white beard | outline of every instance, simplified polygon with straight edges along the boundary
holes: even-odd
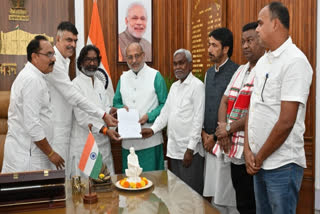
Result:
[[[96,71],[97,70],[93,71],[90,71],[83,68],[81,70],[85,75],[89,77],[93,77]]]

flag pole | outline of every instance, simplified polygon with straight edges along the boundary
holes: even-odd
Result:
[[[84,195],[83,200],[84,203],[87,204],[93,204],[98,202],[98,198],[96,192],[91,192],[91,179],[89,176],[89,193]]]
[[[92,192],[91,183],[92,183],[92,179],[89,175],[89,190],[88,194],[85,194],[83,198],[83,202],[86,204],[93,204],[98,202],[98,198],[96,193],[94,192]],[[92,132],[92,124],[88,124],[89,132]]]

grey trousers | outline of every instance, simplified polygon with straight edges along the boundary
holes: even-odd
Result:
[[[173,173],[187,184],[194,190],[197,192],[201,195],[202,195],[203,191],[204,180],[203,176],[204,164],[204,158],[197,153],[193,157],[193,159],[191,165],[187,168],[182,165],[182,160],[174,159],[170,158],[170,169]]]

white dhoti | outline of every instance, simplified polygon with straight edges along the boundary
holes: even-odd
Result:
[[[218,158],[210,153],[206,152],[205,156],[204,179],[204,185],[203,196],[208,197],[213,197],[213,202],[218,205],[227,206],[231,206],[236,207],[236,200],[235,191],[232,183],[231,176],[231,170],[230,163],[224,162],[224,155]]]

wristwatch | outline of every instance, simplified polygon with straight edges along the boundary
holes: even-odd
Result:
[[[227,133],[229,134],[229,133],[231,129],[231,124],[229,123],[227,123],[226,128]]]

